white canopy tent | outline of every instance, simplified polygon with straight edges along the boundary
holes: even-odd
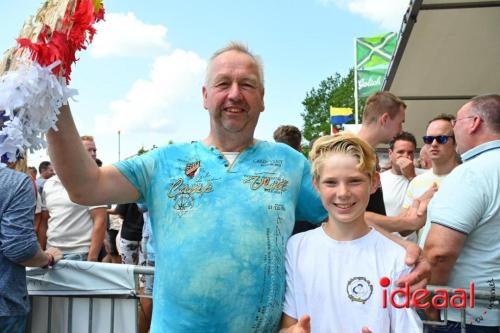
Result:
[[[488,93],[500,93],[500,1],[461,0],[413,0],[410,4],[402,25],[397,47],[384,82],[383,89],[390,91],[403,99],[408,105],[404,129],[417,136],[418,146],[422,145],[420,137],[424,135],[428,120],[440,113],[454,113],[473,96]]]

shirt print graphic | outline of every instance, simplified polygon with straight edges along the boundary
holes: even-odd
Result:
[[[201,196],[207,193],[213,192],[213,180],[209,173],[203,170],[201,162],[198,158],[190,161],[179,160],[180,165],[184,167],[180,170],[183,174],[173,180],[169,187],[167,195],[168,198],[174,201],[173,208],[178,216],[182,216],[195,207],[196,199],[197,196]]]

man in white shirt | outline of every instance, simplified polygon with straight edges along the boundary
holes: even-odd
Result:
[[[411,181],[417,174],[421,174],[424,170],[416,169],[413,162],[416,148],[416,140],[412,133],[406,132],[402,132],[394,137],[389,144],[389,157],[391,165],[391,169],[381,173],[380,178],[384,196],[384,202],[387,216],[398,216],[403,205],[407,189]],[[407,238],[412,241],[416,241],[416,234],[411,233]]]
[[[98,259],[106,232],[107,206],[83,206],[76,204],[71,201],[67,192],[57,175],[47,180],[44,186],[43,193],[43,208],[47,211],[49,216],[48,220],[47,241],[48,246],[54,246],[59,248],[64,254],[64,259],[78,260],[97,261]],[[83,136],[82,142],[91,157],[95,160],[95,154],[96,150],[94,141],[91,136]]]
[[[389,157],[391,165],[391,169],[381,173],[381,182],[384,194],[384,202],[386,209],[387,216],[394,216],[398,215],[403,204],[407,188],[411,180],[424,171],[416,168],[413,163],[416,147],[416,140],[412,133],[406,132],[402,132],[394,137],[389,144]]]

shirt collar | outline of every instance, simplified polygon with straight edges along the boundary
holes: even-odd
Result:
[[[467,151],[461,155],[461,157],[464,162],[473,158],[489,150],[496,149],[500,148],[500,140],[494,140],[479,145]]]

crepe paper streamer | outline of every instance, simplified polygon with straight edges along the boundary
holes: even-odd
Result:
[[[19,153],[28,149],[32,152],[46,147],[45,135],[50,128],[57,130],[56,123],[60,108],[63,104],[67,104],[68,99],[76,95],[77,91],[66,86],[63,79],[57,77],[52,74],[53,67],[59,65],[57,62],[47,67],[42,67],[38,63],[24,64],[20,63],[16,70],[8,72],[0,78],[0,108],[4,125],[0,132],[0,156],[5,156],[9,162],[15,162]]]
[[[76,52],[85,49],[87,44],[91,43],[96,32],[93,25],[104,18],[104,9],[100,1],[90,0],[80,0],[75,2],[70,0],[67,6],[60,29],[53,29],[48,25],[44,23],[35,43],[28,38],[20,38],[16,40],[19,44],[19,49],[28,49],[33,60],[44,66],[48,66],[56,61],[60,61],[61,65],[53,68],[53,73],[58,76],[62,76],[66,79],[66,83],[70,82],[71,65],[76,62]]]
[[[22,28],[17,48],[9,50],[0,67],[0,73],[6,71],[0,78],[0,150],[1,162],[15,162],[26,149],[32,151],[47,147],[45,136],[50,128],[57,130],[56,124],[60,106],[68,104],[68,99],[77,95],[77,91],[66,87],[70,80],[71,66],[77,61],[76,52],[85,49],[91,43],[96,31],[93,25],[104,18],[104,9],[101,0],[47,0],[36,15],[35,24],[29,18]]]

